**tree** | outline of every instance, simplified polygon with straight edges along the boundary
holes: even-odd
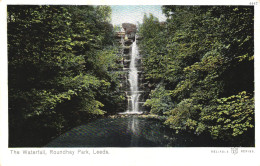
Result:
[[[230,6],[163,6],[163,10],[167,18],[166,26],[160,26],[150,17],[144,16],[144,22],[141,27],[140,34],[144,38],[141,42],[140,47],[144,54],[144,64],[146,77],[151,82],[155,82],[154,89],[159,83],[164,85],[167,93],[161,95],[171,97],[171,102],[174,106],[163,113],[168,117],[165,123],[175,130],[189,130],[198,134],[210,133],[213,138],[226,139],[231,139],[246,135],[254,130],[254,53],[253,49],[254,45],[253,40],[254,11],[252,7]],[[157,104],[149,102],[156,99],[152,92],[146,103],[153,108]],[[166,101],[160,104],[170,103]]]
[[[52,138],[72,127],[83,122],[87,122],[110,111],[109,107],[114,108],[122,99],[118,91],[119,87],[118,78],[117,74],[112,74],[111,70],[116,70],[119,66],[117,62],[120,57],[116,56],[117,50],[113,40],[113,28],[109,21],[111,11],[110,7],[102,6],[22,6],[10,5],[8,8],[8,46],[9,96],[9,116],[10,146],[37,146],[42,145]],[[108,105],[103,101],[111,100],[112,104]],[[105,64],[101,63],[100,60],[104,60]],[[107,93],[113,93],[113,95],[107,95]]]

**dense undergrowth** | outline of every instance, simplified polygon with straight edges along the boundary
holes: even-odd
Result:
[[[151,89],[150,97],[146,101],[145,105],[151,108],[151,113],[164,116],[168,119],[164,122],[177,132],[184,130],[192,132],[196,134],[209,134],[212,138],[221,140],[234,140],[248,142],[247,146],[254,146],[254,35],[254,8],[245,6],[163,6],[163,11],[167,18],[166,22],[160,22],[152,15],[145,15],[143,19],[143,24],[139,24],[139,35],[143,38],[139,43],[140,48],[143,56],[143,63],[146,80],[149,82]]]
[[[122,102],[123,97],[119,92],[119,73],[115,71],[122,67],[118,62],[121,57],[117,55],[118,51],[118,46],[114,39],[113,27],[110,23],[111,17],[111,8],[108,6],[50,6],[46,5],[42,6],[23,6],[8,5],[8,66],[9,106],[9,146],[13,147],[30,146],[41,146],[45,144],[54,137],[74,126],[91,121],[106,113],[111,114],[117,111],[119,102]]]

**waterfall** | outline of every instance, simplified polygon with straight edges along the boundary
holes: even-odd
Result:
[[[129,68],[125,68],[127,71],[128,69],[128,76],[127,80],[129,84],[129,90],[131,91],[126,91],[127,101],[128,107],[127,105],[127,110],[128,111],[124,112],[118,114],[141,114],[142,112],[139,107],[140,102],[139,101],[139,97],[141,96],[141,92],[143,91],[139,91],[138,82],[139,79],[138,74],[139,72],[137,67],[138,67],[137,61],[140,59],[139,54],[138,47],[135,40],[132,44],[131,50],[132,49],[131,53],[129,62],[130,60]],[[127,61],[129,60],[124,60]]]
[[[136,61],[138,57],[139,54],[137,45],[135,40],[133,44],[132,45],[132,51],[130,64],[130,68],[128,80],[129,80],[130,86],[131,101],[130,104],[132,104],[128,106],[128,112],[131,113],[135,114],[136,113],[141,113],[138,105],[140,93],[138,87],[138,71],[136,65]]]

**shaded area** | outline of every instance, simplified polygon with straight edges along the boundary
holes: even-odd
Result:
[[[122,67],[120,60],[122,56],[120,52],[119,44],[115,40],[113,27],[109,21],[111,17],[111,8],[108,6],[92,6],[82,5],[78,6],[68,5],[7,5],[7,16],[8,58],[8,121],[9,147],[40,147],[46,145],[49,141],[72,128],[77,126],[94,120],[105,113],[112,114],[122,111],[124,100],[122,93],[120,93],[120,86],[121,80],[120,75]]]
[[[199,136],[189,133],[182,133],[176,134],[171,130],[163,125],[160,120],[153,119],[141,118],[135,115],[129,115],[128,117],[122,118],[117,118],[113,119],[109,118],[100,119],[96,121],[75,128],[65,133],[46,145],[46,147],[207,147],[214,146],[212,147],[223,146],[233,146],[234,142],[230,143],[226,142],[217,142],[213,140],[208,136]]]
[[[142,119],[135,116],[133,116],[126,118],[122,118],[110,119],[108,118],[104,119],[100,119],[94,122],[84,125],[77,127],[66,133],[62,135],[53,141],[48,144],[47,147],[133,147],[142,146],[146,147],[153,146],[162,146],[168,142],[164,142],[164,133],[160,131],[161,127],[162,127],[158,121]]]
[[[144,105],[150,108],[150,113],[166,117],[165,123],[173,129],[188,131],[201,135],[210,134],[212,138],[227,141],[231,143],[236,142],[237,146],[242,146],[250,144],[254,147],[255,113],[254,70],[254,8],[251,6],[173,6],[167,5],[162,7],[163,11],[167,18],[166,23],[160,23],[154,15],[144,15],[143,23],[138,28],[138,35],[143,38],[138,44],[143,63],[142,67],[146,84],[150,91],[149,96]]]

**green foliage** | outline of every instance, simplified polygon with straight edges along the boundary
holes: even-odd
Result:
[[[250,128],[254,128],[254,98],[251,98],[253,97],[247,95],[245,91],[244,91],[240,93],[239,94],[230,96],[231,97],[217,99],[215,109],[209,112],[210,111],[202,111],[201,116],[201,120],[206,124],[209,129],[214,138],[220,137],[223,137],[224,132],[229,134],[229,136],[237,136],[242,134]],[[215,123],[210,122],[210,121],[214,121]]]
[[[104,22],[111,22],[111,20],[112,10],[110,6],[98,6],[97,5],[96,10],[97,17],[101,19],[103,23]]]
[[[170,95],[164,87],[165,86],[159,85],[155,90],[151,91],[150,98],[149,100],[148,98],[144,104],[144,106],[148,106],[151,107],[151,111],[149,111],[153,114],[162,115],[167,111],[173,107],[173,103],[172,105]]]
[[[165,46],[166,44],[164,30],[163,28],[158,21],[157,17],[156,19],[151,13],[149,17],[148,18],[145,14],[144,16],[143,23],[139,28],[139,35],[143,37],[144,37],[141,42],[140,45],[141,52],[144,57],[145,57],[143,63],[146,79],[148,79],[152,78],[153,80],[157,79],[159,81],[164,78],[163,74],[165,71],[167,66],[165,64],[167,60],[167,58],[163,55],[166,50]]]
[[[246,131],[254,128],[254,38],[253,34],[254,30],[254,11],[252,7],[222,6],[163,6],[163,10],[167,18],[166,23],[160,23],[154,19],[152,15],[150,17],[144,16],[144,22],[140,27],[139,35],[144,38],[140,42],[141,51],[144,56],[143,63],[145,74],[145,78],[152,84],[150,98],[146,101],[147,105],[151,107],[151,112],[161,114],[160,107],[155,107],[160,101],[162,105],[172,103],[173,107],[170,107],[164,112],[168,117],[165,123],[178,132],[180,130],[187,130],[192,131],[198,134],[209,133],[214,138],[230,139],[239,135],[246,135]],[[166,94],[156,94],[153,90],[158,84],[163,82],[167,91],[168,101],[157,100]]]
[[[117,32],[121,31],[121,26],[119,25],[114,25],[113,30],[115,31],[113,32]]]
[[[54,136],[74,125],[85,122],[104,114],[115,108],[122,99],[118,91],[119,87],[119,76],[115,71],[119,69],[118,60],[117,49],[114,45],[113,31],[113,27],[109,22],[111,18],[111,8],[107,6],[22,6],[10,5],[8,8],[8,45],[9,95],[9,116],[10,146],[33,146],[38,145],[36,133],[41,137],[46,137],[36,132],[44,128],[48,131],[53,130]],[[31,135],[36,129],[34,137],[35,145],[29,141],[27,145],[23,143],[24,139],[18,139],[26,134]],[[110,100],[112,104],[107,104],[105,100]],[[22,129],[24,133],[19,133]]]

